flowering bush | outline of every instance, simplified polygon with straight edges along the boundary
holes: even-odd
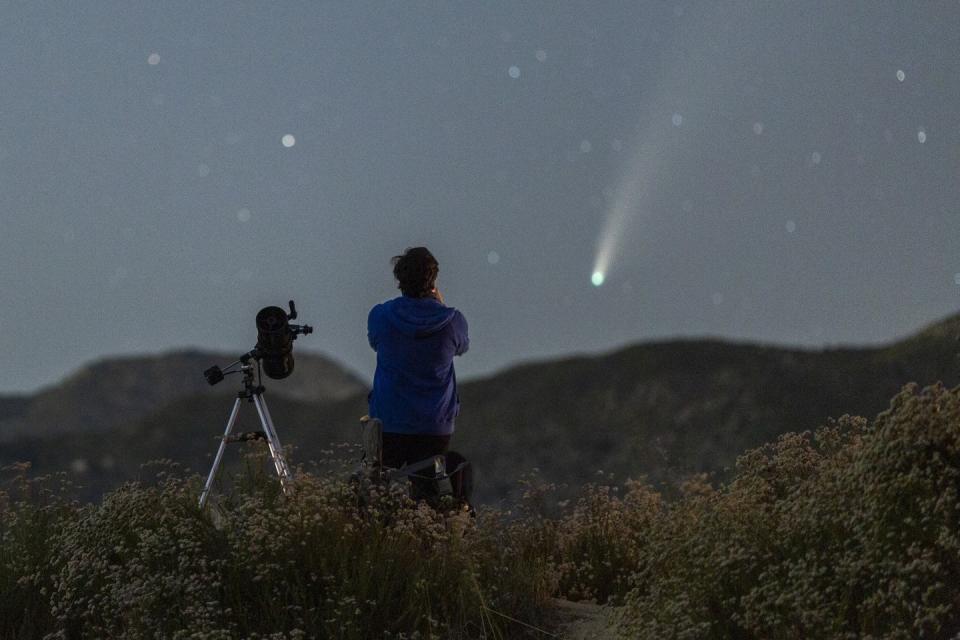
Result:
[[[960,391],[936,386],[921,390],[911,384],[893,399],[890,408],[869,425],[863,419],[846,416],[814,432],[783,435],[777,442],[749,452],[740,458],[734,480],[720,491],[702,486],[668,507],[653,528],[621,616],[622,629],[630,638],[960,638],[960,444]]]
[[[514,628],[538,623],[547,597],[554,591],[550,566],[534,553],[517,523],[500,522],[497,512],[488,512],[478,521],[462,511],[441,512],[412,502],[404,492],[300,473],[293,496],[279,497],[274,482],[225,497],[211,512],[197,509],[198,479],[160,472],[156,485],[129,484],[106,496],[99,505],[62,504],[37,502],[35,494],[45,481],[20,479],[1,495],[3,552],[0,568],[1,638],[263,638],[504,637]]]
[[[476,519],[459,510],[442,511],[412,502],[402,488],[352,482],[338,477],[298,473],[295,494],[283,497],[274,478],[250,472],[206,512],[196,508],[200,480],[162,464],[155,482],[125,485],[94,505],[70,503],[62,477],[30,479],[22,466],[0,490],[0,638],[474,638],[539,637],[550,624],[549,600],[556,596],[616,605],[618,630],[624,637],[644,639],[960,638],[960,389],[906,387],[872,423],[849,415],[811,432],[783,434],[776,442],[744,453],[729,483],[715,488],[702,477],[690,478],[670,501],[640,481],[621,487],[587,486],[573,503],[556,502],[551,486],[526,477],[522,502],[509,510],[481,509]]]

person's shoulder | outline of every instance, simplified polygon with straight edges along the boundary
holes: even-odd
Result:
[[[383,314],[386,309],[386,306],[389,301],[386,302],[378,303],[373,306],[368,313],[368,320],[373,320],[379,317]]]
[[[398,297],[385,300],[381,302],[374,304],[370,311],[379,309],[384,310],[389,307],[395,305],[403,297]]]
[[[458,309],[451,307],[453,315],[450,323],[458,328],[466,329],[467,325],[466,319],[463,313]]]

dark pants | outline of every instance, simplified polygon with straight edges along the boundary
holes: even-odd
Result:
[[[383,432],[382,437],[382,460],[384,467],[399,468],[447,452],[451,436],[400,434]],[[436,482],[428,479],[411,478],[411,495],[416,499],[422,498],[435,497],[437,492]],[[428,475],[432,472],[430,468],[421,473]]]

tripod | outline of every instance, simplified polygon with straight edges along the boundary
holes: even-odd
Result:
[[[254,384],[254,365],[249,361],[256,354],[252,352],[247,354],[238,361],[240,365],[239,372],[243,372],[243,388],[237,395],[214,461],[199,499],[199,508],[203,509],[228,442],[239,442],[260,439],[266,440],[274,467],[278,475],[284,494],[289,494],[292,489],[292,475],[288,466],[263,394],[266,389],[260,384]],[[243,400],[251,401],[257,409],[263,431],[231,434],[236,423]]]

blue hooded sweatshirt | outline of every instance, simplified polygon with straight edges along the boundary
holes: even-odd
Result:
[[[369,415],[381,420],[384,432],[419,435],[450,435],[454,429],[454,420],[460,411],[453,357],[466,353],[469,343],[466,319],[458,310],[446,306],[432,297],[418,298],[402,296],[372,307],[368,317],[368,338],[370,345],[377,353],[377,364],[372,392],[369,397]]]

